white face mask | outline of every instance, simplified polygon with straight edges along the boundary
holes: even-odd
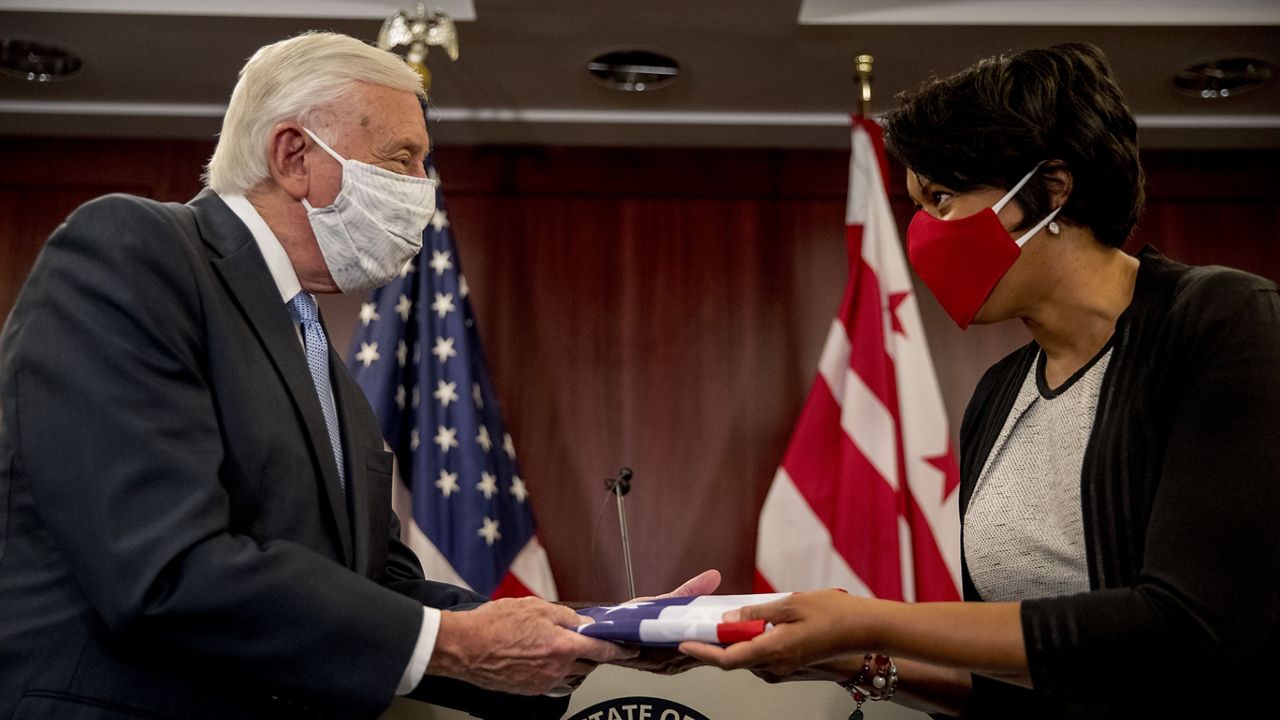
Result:
[[[396,277],[421,249],[423,232],[435,211],[436,184],[433,180],[400,174],[356,160],[343,158],[310,130],[302,128],[318,145],[342,165],[342,186],[335,200],[328,207],[314,208],[306,199],[302,200],[325,262],[338,288],[345,293],[366,291],[386,284]]]

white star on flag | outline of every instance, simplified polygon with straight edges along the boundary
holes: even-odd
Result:
[[[407,278],[410,273],[415,269],[416,258],[407,262],[401,269],[399,274],[400,278]]]
[[[429,264],[436,272],[438,276],[443,274],[446,270],[453,268],[449,252],[433,251],[432,261]]]
[[[483,527],[476,532],[485,539],[487,545],[492,546],[496,541],[502,537],[500,532],[498,531],[499,521],[485,517],[483,520]]]
[[[398,407],[402,410],[404,409],[406,400],[406,390],[404,385],[397,386],[395,397],[395,401]]]
[[[477,409],[483,409],[484,405],[483,398],[480,386],[478,383],[473,383],[473,398]]]
[[[366,327],[372,322],[379,320],[380,316],[376,310],[376,305],[373,303],[363,303],[360,310],[359,317],[364,327]]]
[[[517,500],[522,503],[526,500],[528,493],[525,483],[519,476],[513,476],[512,485],[509,491]]]
[[[404,367],[407,360],[408,348],[404,340],[400,340],[397,345],[397,349],[395,354],[399,365],[402,369]]]
[[[454,348],[454,338],[448,338],[438,337],[432,350],[431,353],[437,357],[440,363],[446,362],[448,358],[456,356],[457,352]]]
[[[430,222],[434,229],[439,232],[445,227],[449,225],[446,211],[441,209],[437,209]]]
[[[456,436],[457,431],[453,428],[447,428],[442,425],[438,427],[438,432],[433,441],[440,446],[442,453],[447,453],[450,448],[455,448],[459,446]]]
[[[411,431],[411,450],[416,451],[420,445],[420,436],[418,431],[416,428]]]
[[[489,452],[492,446],[492,443],[487,426],[481,425],[476,439],[486,454]]]
[[[412,309],[413,303],[406,295],[401,294],[394,310],[399,314],[403,322],[407,322]]]
[[[511,459],[515,460],[515,451],[512,436],[508,433],[504,433],[503,447],[505,451]]]
[[[432,302],[431,309],[437,313],[439,318],[444,318],[450,312],[454,311],[456,308],[453,301],[453,297],[451,293],[435,293],[435,302]]]
[[[442,469],[439,476],[434,485],[439,488],[444,497],[449,497],[452,493],[460,490],[457,480],[458,478],[458,473],[452,473]]]
[[[478,491],[482,492],[487,500],[492,499],[493,495],[497,492],[496,476],[488,472],[482,472],[481,476],[481,480],[476,486]]]
[[[654,604],[649,601],[639,601],[637,602],[630,602],[619,604],[608,609],[605,614],[609,614],[614,612],[639,608]]]
[[[460,296],[464,298],[469,295],[469,286],[464,275],[459,274],[459,288]]]
[[[381,358],[378,352],[378,344],[376,341],[371,343],[361,343],[361,348],[360,352],[356,354],[355,359],[363,364],[366,369],[374,362]]]
[[[415,385],[412,392],[412,407],[416,408],[420,406],[420,388]]]
[[[440,380],[436,389],[433,394],[433,397],[440,401],[442,407],[448,407],[449,403],[453,401],[457,401],[459,398],[456,392],[457,382],[447,382]]]

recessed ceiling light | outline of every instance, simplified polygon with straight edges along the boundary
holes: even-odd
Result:
[[[677,79],[680,71],[679,64],[672,58],[655,52],[644,50],[610,51],[600,55],[587,64],[587,69],[596,80],[608,87],[619,90],[631,92],[645,92],[669,85]]]
[[[1272,79],[1276,73],[1276,66],[1269,61],[1253,57],[1232,57],[1197,63],[1180,70],[1174,76],[1173,84],[1180,93],[1190,96],[1209,100],[1233,97],[1253,91]]]
[[[81,59],[64,48],[42,42],[10,37],[0,38],[0,72],[24,80],[36,82],[48,82],[68,79],[78,73],[82,65]]]

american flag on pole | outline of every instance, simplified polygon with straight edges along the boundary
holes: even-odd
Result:
[[[361,309],[349,364],[379,420],[386,441],[396,456],[401,482],[396,483],[396,508],[401,520],[403,540],[417,553],[428,578],[467,587],[489,597],[536,595],[552,601],[558,598],[546,554],[537,540],[528,489],[520,474],[512,437],[506,432],[481,346],[442,193],[437,184],[437,211],[424,232],[423,250],[392,283],[375,291]],[[428,175],[438,178],[433,164],[428,160]]]
[[[909,601],[959,600],[959,562],[958,471],[943,405],[886,188],[887,167],[880,128],[873,120],[854,116],[846,226],[850,276],[839,312],[832,324],[819,363],[817,376],[764,504],[759,524],[756,589],[761,592],[841,587],[854,594]]]

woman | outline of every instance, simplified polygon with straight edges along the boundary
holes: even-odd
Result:
[[[1280,298],[1273,282],[1227,268],[1181,266],[1148,247],[1133,258],[1120,250],[1144,204],[1134,121],[1100,51],[1088,45],[1065,45],[988,60],[911,93],[885,121],[886,144],[908,169],[908,190],[920,208],[908,231],[910,262],[959,326],[1018,318],[1035,340],[993,366],[979,383],[961,424],[964,603],[905,604],[850,596],[836,591],[805,593],[742,611],[741,619],[766,618],[776,627],[752,641],[722,649],[687,642],[682,651],[723,667],[751,667],[768,674],[836,679],[864,700],[894,696],[918,708],[974,717],[1155,717],[1168,710],[1239,718],[1280,668]]]

